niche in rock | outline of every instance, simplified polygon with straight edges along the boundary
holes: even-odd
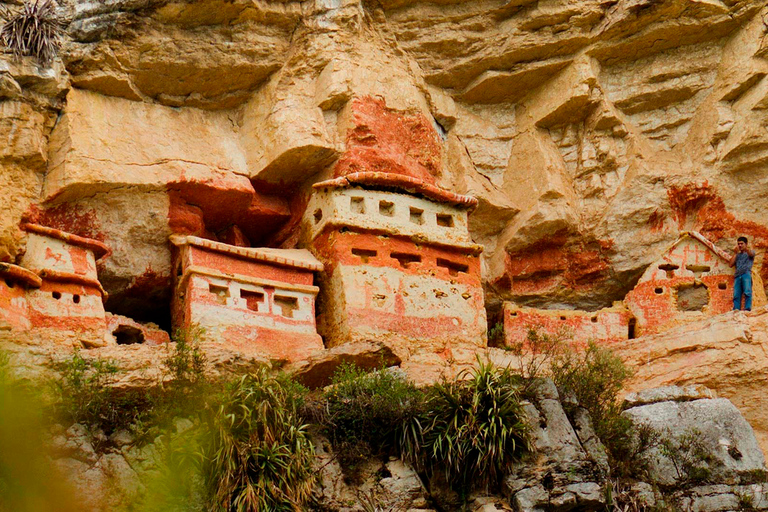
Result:
[[[707,287],[703,284],[693,284],[695,285],[682,286],[677,289],[677,306],[679,311],[702,311],[709,302],[709,293]]]
[[[122,345],[139,344],[144,342],[144,335],[141,329],[128,325],[119,325],[112,333],[118,345]]]

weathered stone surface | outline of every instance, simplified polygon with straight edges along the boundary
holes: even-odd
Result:
[[[605,495],[603,485],[607,476],[607,457],[604,446],[596,439],[588,416],[576,414],[575,425],[571,423],[562,406],[558,392],[553,382],[547,379],[540,381],[535,389],[535,404],[523,405],[532,430],[533,452],[532,459],[517,464],[503,482],[504,493],[518,510],[528,512],[547,510],[550,505],[564,509],[575,508],[582,510],[601,510],[605,505]],[[575,404],[575,410],[581,409]]]
[[[768,340],[768,311],[764,308],[749,313],[733,312],[699,322],[675,328],[662,334],[634,339],[614,346],[630,367],[634,368],[635,374],[628,386],[629,392],[674,384],[681,386],[701,384],[712,390],[720,397],[729,399],[741,412],[753,428],[762,448],[768,448],[768,421],[765,415],[764,394],[762,390],[768,381],[764,371],[765,363],[764,347]]]
[[[726,399],[703,399],[685,402],[666,401],[627,409],[623,414],[637,424],[650,426],[661,445],[649,447],[643,455],[649,466],[648,475],[652,482],[666,486],[695,482],[699,479],[730,484],[753,483],[756,474],[765,474],[765,460],[750,425],[732,403]]]
[[[684,387],[678,386],[667,386],[644,390],[627,394],[624,398],[624,409],[668,401],[677,402],[683,402],[704,399],[710,399],[717,398],[716,394],[704,385],[689,385]]]
[[[342,364],[351,363],[360,368],[369,369],[375,369],[383,366],[395,366],[400,364],[401,360],[387,345],[379,342],[360,342],[343,344],[320,352],[303,360],[293,363],[286,368],[299,382],[310,388],[316,388],[323,387],[331,383],[331,378],[338,367]]]

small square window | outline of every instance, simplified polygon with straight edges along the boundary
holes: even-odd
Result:
[[[298,310],[298,299],[295,297],[278,295],[274,295],[274,302],[276,307],[281,313],[281,315],[287,318],[293,318],[295,310]]]
[[[259,311],[259,305],[264,303],[264,294],[260,292],[246,290],[240,289],[240,297],[245,300],[247,309],[254,311]]]
[[[350,197],[350,208],[353,213],[361,214],[365,214],[365,199],[362,197]]]
[[[411,207],[410,210],[410,222],[419,225],[424,225],[424,210],[419,208]]]
[[[379,203],[379,211],[381,215],[387,216],[391,217],[394,216],[395,211],[395,207],[394,203],[389,201],[381,200]]]
[[[438,226],[445,227],[454,227],[454,220],[452,215],[448,214],[437,214],[436,219]]]

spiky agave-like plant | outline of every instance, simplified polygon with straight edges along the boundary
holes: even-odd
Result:
[[[25,2],[21,10],[14,14],[7,10],[0,11],[0,15],[4,20],[0,33],[0,40],[5,47],[11,50],[16,57],[27,56],[33,56],[43,65],[49,64],[57,54],[61,44],[62,25],[56,13],[55,5],[52,0],[36,0]]]
[[[484,363],[478,358],[478,367],[469,372],[462,372],[457,380],[440,383],[435,386],[429,405],[430,411],[424,432],[424,451],[429,464],[435,469],[443,468],[449,483],[465,490],[491,485],[497,485],[512,465],[531,449],[529,429],[519,394],[518,377],[506,368],[497,368],[491,362]]]
[[[210,502],[210,509],[237,512],[276,511],[300,511],[310,496],[315,479],[312,464],[314,450],[298,413],[298,403],[290,388],[278,378],[273,377],[265,367],[230,384],[224,394],[223,401],[210,420],[210,434],[203,440],[203,477]]]

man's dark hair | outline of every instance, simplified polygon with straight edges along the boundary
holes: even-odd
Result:
[[[742,240],[745,244],[748,243],[748,239],[744,236],[740,236],[739,238],[738,236],[737,242],[742,242]]]

